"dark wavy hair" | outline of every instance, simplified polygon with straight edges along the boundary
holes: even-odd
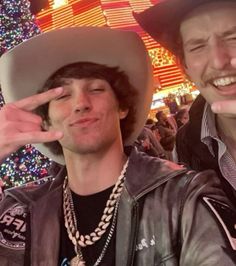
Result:
[[[44,92],[50,89],[60,86],[63,78],[74,78],[78,79],[89,78],[101,79],[107,81],[110,85],[113,90],[121,110],[129,110],[128,114],[125,118],[120,121],[121,131],[123,142],[130,136],[133,131],[134,125],[136,121],[136,116],[135,103],[136,103],[138,94],[136,89],[132,86],[127,75],[117,67],[109,67],[105,65],[98,64],[89,62],[79,62],[64,66],[51,75],[43,87],[38,93]],[[49,102],[36,109],[36,113],[42,117],[43,121],[47,123],[49,122],[48,112]],[[62,147],[58,141],[53,141],[55,142],[45,143],[45,145],[55,154],[62,154]]]

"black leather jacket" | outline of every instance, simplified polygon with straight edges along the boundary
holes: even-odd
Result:
[[[235,265],[235,243],[232,236],[235,232],[233,228],[235,221],[235,210],[224,194],[220,187],[220,183],[214,172],[209,171],[199,174],[189,172],[184,168],[173,163],[150,157],[135,150],[131,153],[126,176],[125,186],[122,194],[118,212],[116,236],[116,266],[148,266],[157,265],[174,266],[178,265],[185,266],[231,266]],[[22,266],[20,265],[43,266],[58,266],[60,239],[60,222],[62,214],[62,183],[66,170],[62,170],[54,180],[35,188],[14,189],[8,192],[5,198],[0,205],[0,221],[1,231],[0,248],[0,266]],[[6,237],[11,235],[11,239],[6,241]],[[15,235],[10,233],[14,231]]]
[[[202,120],[204,108],[206,102],[204,98],[200,94],[194,102],[191,107],[189,113],[189,119],[188,123],[181,127],[178,131],[176,137],[176,150],[178,157],[179,162],[187,164],[190,168],[199,171],[210,169],[214,169],[220,175],[220,170],[218,164],[218,159],[217,161],[218,156],[217,143],[213,143],[214,153],[215,151],[215,157],[211,154],[208,148],[205,144],[201,142],[201,130]]]
[[[179,129],[176,136],[176,151],[179,162],[184,164],[190,168],[197,171],[203,171],[209,169],[211,169],[215,171],[221,180],[223,189],[225,190],[228,197],[230,197],[232,202],[236,202],[236,192],[223,176],[220,170],[218,162],[218,145],[216,140],[212,139],[212,145],[215,156],[212,155],[207,146],[201,140],[201,130],[202,120],[204,108],[206,102],[204,98],[200,95],[196,99],[192,105],[190,109],[189,116],[190,117],[189,122]]]

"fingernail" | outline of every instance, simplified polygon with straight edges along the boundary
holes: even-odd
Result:
[[[57,131],[56,130],[55,135],[58,139],[59,138],[63,137],[63,132]]]
[[[236,58],[232,58],[231,60],[231,64],[235,67],[236,67]]]
[[[53,90],[58,93],[59,93],[63,91],[63,87],[58,87]]]
[[[215,103],[214,102],[211,106],[211,110],[216,113],[220,111],[221,108],[219,104]]]

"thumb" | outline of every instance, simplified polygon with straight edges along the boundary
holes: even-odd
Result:
[[[236,58],[232,58],[231,61],[231,65],[236,68]]]

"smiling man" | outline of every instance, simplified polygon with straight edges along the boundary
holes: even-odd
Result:
[[[202,170],[211,168],[216,170],[224,181],[225,189],[231,193],[231,186],[236,191],[236,78],[236,68],[235,64],[236,50],[236,0],[165,0],[136,16],[141,26],[166,48],[176,55],[180,61],[184,71],[200,92],[200,95],[193,104],[190,110],[190,121],[178,131],[176,142],[176,149],[179,161],[187,163],[192,168],[198,170]],[[234,108],[227,108],[228,102],[232,107],[234,104]],[[216,107],[221,105],[221,109]]]
[[[85,265],[121,266],[168,265],[195,266],[235,265],[235,260],[234,207],[222,190],[220,182],[212,170],[197,174],[179,165],[140,153],[133,147],[123,147],[132,145],[144,126],[152,98],[152,75],[149,58],[143,42],[136,33],[105,28],[76,27],[57,30],[42,34],[29,40],[3,55],[0,61],[0,81],[7,104],[0,110],[0,160],[25,143],[39,143],[38,148],[54,160],[65,165],[57,175],[43,185],[36,188],[20,188],[7,191],[5,197],[0,204],[0,266],[32,266]]]

